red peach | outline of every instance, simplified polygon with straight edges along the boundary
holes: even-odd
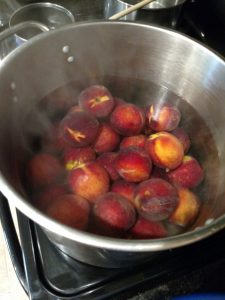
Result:
[[[165,132],[162,131],[154,134],[150,135],[146,142],[146,146],[145,148],[147,152],[150,156],[152,160],[155,165],[161,168],[174,169],[180,165],[182,161],[184,154],[183,146],[179,140],[173,135],[171,133]]]
[[[134,208],[127,199],[113,192],[110,192],[105,194],[98,198],[98,199],[94,205],[93,209],[93,213],[95,220],[102,232],[112,236],[123,233],[133,226],[136,220],[136,213]]]
[[[200,201],[198,197],[194,193],[189,190],[185,188],[178,188],[178,204],[175,210],[169,219],[171,223],[172,223],[185,227],[192,224],[196,218],[199,212],[200,208]]]
[[[136,222],[135,224],[130,230],[131,237],[135,239],[144,239],[161,238],[165,237],[167,234],[166,229],[162,223],[160,222],[155,222],[139,217]]]
[[[137,147],[128,147],[130,148],[121,149],[118,153],[117,157],[115,159],[115,168],[118,173],[121,177],[127,181],[132,182],[140,182],[149,178],[151,171],[152,167],[152,163],[151,160],[147,154],[144,149]]]
[[[133,104],[128,103],[126,104],[122,104],[117,106],[113,111],[110,118],[110,122],[112,127],[120,134],[126,136],[136,135],[140,133],[141,132],[143,128],[145,123],[145,119],[144,114],[142,109]]]
[[[67,147],[64,151],[64,164],[67,170],[70,171],[75,168],[84,163],[95,160],[96,156],[95,151],[90,147],[77,148],[71,147]]]
[[[28,180],[32,183],[33,188],[38,188],[40,187],[49,185],[56,182],[63,177],[64,173],[64,169],[60,162],[57,158],[50,154],[44,153],[39,153],[35,155],[34,155],[28,163],[27,168],[27,176]]]
[[[117,153],[115,152],[105,152],[107,153],[102,153],[102,154],[98,156],[97,161],[101,166],[103,166],[109,175],[111,179],[113,181],[119,178],[119,175],[116,170],[114,164],[116,156],[117,158]]]
[[[106,123],[102,123],[99,128],[98,136],[97,137],[95,141],[93,146],[95,151],[99,154],[101,153],[113,151],[118,145],[120,141],[120,137],[117,132],[114,131],[112,127],[108,124]]]
[[[188,155],[184,156],[183,160],[180,166],[174,170],[172,170],[167,173],[169,180],[174,184],[178,186],[180,186],[188,188],[193,188],[199,185],[202,181],[204,177],[204,172],[198,161],[193,157]]]
[[[126,137],[123,138],[120,144],[120,149],[126,148],[131,146],[135,146],[143,148],[145,148],[146,136],[142,134],[141,134],[139,135],[138,135]]]
[[[94,162],[88,162],[80,165],[76,168],[69,172],[69,182],[71,189],[74,193],[83,197],[91,202],[95,202],[98,197],[104,193],[108,192],[109,188],[109,178],[108,174],[104,168],[97,162],[93,161]]]
[[[99,123],[96,118],[87,113],[83,111],[76,111],[66,115],[61,122],[60,126],[61,128],[61,134],[65,141],[71,145],[71,146],[78,147],[84,147],[89,145],[94,142],[95,139],[97,135],[99,127]]]
[[[49,205],[46,211],[47,215],[51,217],[59,222],[71,227],[82,230],[86,229],[86,228],[88,224],[90,211],[90,206],[87,200],[77,195],[71,194],[65,194],[67,195],[63,195],[59,196],[50,206]]]
[[[106,87],[99,85],[94,85],[89,87],[82,91],[78,97],[78,101],[81,108],[97,117],[105,117],[109,115],[113,109],[115,104],[112,96],[108,89]]]
[[[119,105],[124,104],[127,102],[123,99],[118,97],[114,97],[114,101],[115,105],[114,108],[118,106]]]
[[[152,221],[159,221],[163,220],[167,218],[172,214],[175,209],[177,205],[177,192],[175,188],[171,184],[164,180],[159,178],[154,178],[143,182],[138,185],[136,189],[134,201],[135,205],[139,212],[143,217]]]
[[[189,150],[191,143],[190,139],[188,135],[185,130],[181,127],[180,127],[170,132],[174,135],[179,139],[182,144],[184,149],[184,153],[186,154]]]
[[[180,121],[181,117],[181,114],[179,110],[176,106],[170,104],[166,104],[160,105],[156,104],[154,105],[150,105],[147,109],[146,113],[147,123],[151,129],[152,128],[155,131],[159,132],[160,131],[171,131],[175,129],[178,125]]]
[[[40,192],[33,198],[33,204],[39,209],[43,211],[45,211],[47,207],[59,197],[59,196],[67,194],[68,191],[66,187],[62,185],[57,184],[59,185],[54,184],[56,185],[48,186],[47,188]]]
[[[111,188],[111,192],[113,192],[121,195],[126,198],[127,198],[132,204],[134,200],[134,196],[136,185],[135,183],[128,182],[122,179],[119,179],[112,184]]]
[[[60,134],[60,128],[59,123],[54,123],[48,130],[47,134],[42,138],[42,149],[44,152],[48,152],[54,154],[60,154],[64,149],[67,145],[67,144]]]

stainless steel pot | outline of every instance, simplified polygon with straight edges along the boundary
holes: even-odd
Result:
[[[32,39],[17,49],[3,61],[0,70],[0,146],[0,185],[2,193],[21,211],[36,223],[40,224],[50,240],[63,251],[82,262],[103,267],[121,267],[140,263],[153,257],[156,252],[183,246],[200,240],[220,230],[225,227],[225,175],[225,147],[224,143],[225,113],[225,62],[213,52],[187,37],[175,32],[153,26],[124,22],[94,22],[68,26],[54,31],[42,34]],[[35,119],[41,120],[39,126],[47,124],[47,119],[37,109],[38,101],[54,90],[73,81],[72,90],[73,96],[78,94],[83,87],[96,83],[104,84],[112,90],[113,94],[141,105],[146,105],[154,99],[171,101],[180,107],[183,117],[183,125],[188,131],[192,140],[192,150],[203,166],[206,176],[201,190],[202,208],[199,216],[192,228],[187,233],[154,240],[125,240],[102,237],[66,227],[49,218],[30,204],[28,194],[23,182],[24,162],[32,150],[30,146],[30,137],[38,133],[39,127],[36,126]]]
[[[145,6],[141,9],[135,11],[121,18],[121,20],[132,21],[141,21],[151,23],[157,25],[169,27],[174,28],[176,27],[184,4],[187,0],[156,0],[151,3]],[[128,1],[116,0],[113,1],[109,0],[105,0],[105,18],[107,19],[111,16],[121,11],[126,9],[139,2],[138,0],[126,0]]]

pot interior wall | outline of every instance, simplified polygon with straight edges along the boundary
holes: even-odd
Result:
[[[193,227],[204,225],[206,220],[219,217],[225,213],[224,190],[225,152],[224,141],[225,119],[225,67],[224,62],[213,53],[192,41],[173,32],[143,25],[105,22],[72,26],[34,39],[17,50],[4,63],[0,71],[0,91],[1,95],[0,108],[1,117],[0,122],[0,168],[2,175],[11,187],[24,197],[25,201],[29,201],[26,185],[23,181],[26,161],[36,150],[36,141],[49,125],[49,115],[52,111],[45,112],[40,105],[40,100],[47,95],[52,99],[66,99],[71,105],[76,103],[77,96],[82,89],[92,84],[104,84],[117,96],[141,106],[145,106],[153,101],[174,103],[180,108],[182,115],[182,124],[189,134],[192,142],[191,152],[201,163],[205,171],[205,180],[199,188],[200,196],[203,204],[201,212]]]

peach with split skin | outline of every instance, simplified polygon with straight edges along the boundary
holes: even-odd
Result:
[[[183,146],[184,150],[184,154],[187,154],[188,150],[189,151],[191,144],[190,138],[187,133],[184,129],[185,128],[179,127],[174,130],[170,132],[177,137],[179,139]]]
[[[48,153],[45,153],[41,152],[36,154],[28,161],[26,172],[27,179],[31,184],[33,189],[38,189],[45,186],[55,183],[60,180],[64,177],[65,173],[63,166],[57,157],[54,156]]]
[[[120,145],[120,149],[123,149],[129,147],[134,146],[142,148],[145,148],[146,136],[142,134],[138,135],[137,135],[126,137],[124,137],[121,141]]]
[[[131,182],[128,182],[122,179],[118,179],[112,184],[111,188],[111,192],[117,193],[118,194],[126,198],[132,203],[133,203],[134,199],[135,190],[136,188],[136,184]]]
[[[167,219],[173,212],[177,206],[178,200],[177,192],[175,188],[168,182],[160,178],[155,178],[144,181],[138,185],[135,192],[134,201],[136,207],[141,216],[149,220],[154,221],[159,221]]]
[[[113,111],[111,114],[110,119],[110,123],[113,129],[123,136],[130,136],[140,134],[144,126],[145,122],[145,117],[142,109],[135,105],[130,103],[125,103],[127,104],[122,104],[117,106]]]
[[[115,168],[119,175],[125,180],[129,182],[140,182],[149,178],[151,173],[152,168],[152,164],[151,160],[145,150],[140,148],[141,147],[128,147],[130,148],[121,149],[118,153],[117,157],[115,159]]]
[[[98,133],[99,125],[99,123],[97,119],[93,116],[83,111],[74,111],[76,112],[69,113],[63,118],[60,124],[61,135],[68,144],[75,147],[85,147],[91,145],[94,141]]]
[[[186,188],[178,188],[178,204],[175,210],[170,217],[169,220],[171,223],[184,227],[190,226],[195,221],[198,214],[199,214],[201,203],[197,195],[193,192]]]
[[[158,132],[151,135],[147,138],[145,149],[150,156],[152,160],[154,165],[161,168],[169,169],[169,170],[177,168],[181,163],[184,156],[184,151],[183,146],[179,140],[175,136],[170,133],[161,131],[163,132]]]
[[[114,130],[113,129],[109,124],[105,123],[101,123],[100,125],[98,134],[95,141],[93,145],[95,151],[99,154],[101,153],[114,151],[117,147],[120,141],[120,137],[118,133]]]
[[[113,109],[115,104],[114,102],[114,98],[106,87],[101,85],[94,85],[89,87],[82,91],[78,97],[78,102],[80,107],[86,111],[90,113],[96,117],[106,117],[110,114]]]
[[[90,210],[90,205],[87,200],[77,195],[71,194],[67,194],[59,196],[53,203],[52,203],[48,206],[46,210],[46,214],[50,217],[63,224],[77,229],[84,230],[87,228],[89,220]]]
[[[98,227],[103,234],[111,236],[121,236],[130,228],[135,224],[136,218],[136,211],[132,205],[127,199],[122,196],[112,192],[109,192],[99,197],[94,205],[93,210],[93,214],[95,221],[98,225]]]
[[[130,234],[132,239],[149,239],[162,238],[167,236],[167,232],[165,226],[160,222],[155,222],[142,218],[144,217],[139,216],[135,224],[129,231]]]
[[[189,188],[191,189],[196,187],[203,181],[204,177],[204,173],[203,169],[197,160],[193,157],[189,155],[185,155],[183,159],[181,164],[174,170],[172,170],[167,173],[169,181],[173,183],[174,185]]]
[[[39,191],[38,194],[35,195],[32,200],[32,204],[39,209],[44,212],[51,203],[52,203],[60,196],[68,193],[68,188],[65,186],[61,184],[55,184],[47,187],[43,190]]]
[[[81,164],[91,161],[94,161],[96,157],[95,151],[94,151],[92,147],[74,148],[76,147],[68,147],[64,149],[63,156],[65,168],[69,171],[70,171],[75,168]]]
[[[76,194],[88,200],[89,202],[94,203],[99,196],[109,191],[109,185],[110,181],[109,176],[105,169],[96,161],[91,161],[93,162],[89,162],[81,164],[69,172],[68,177],[69,184],[72,191]]]
[[[180,111],[175,105],[169,104],[162,104],[164,105],[157,104],[153,104],[149,106],[148,106],[146,110],[146,117],[148,126],[152,129],[157,132],[164,131],[171,131],[175,129],[178,125],[181,119],[181,115]]]
[[[116,156],[117,158],[117,153],[115,152],[107,152],[100,154],[97,158],[97,162],[102,166],[104,167],[108,174],[111,180],[114,181],[119,178],[119,175],[115,168],[114,164],[115,160]]]

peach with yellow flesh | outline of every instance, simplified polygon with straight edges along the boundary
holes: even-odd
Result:
[[[142,216],[147,219],[153,221],[160,221],[168,218],[172,214],[175,209],[177,205],[178,200],[177,191],[171,184],[164,180],[159,178],[155,178],[144,181],[137,186],[135,193],[134,202],[137,209]]]
[[[77,148],[73,147],[66,147],[63,154],[64,160],[64,164],[67,170],[70,171],[80,165],[80,164],[95,160],[96,156],[95,151],[90,147]]]
[[[146,111],[146,117],[148,126],[155,131],[159,132],[162,131],[171,131],[175,129],[178,125],[180,121],[181,117],[181,114],[179,110],[176,106],[170,104],[166,104],[162,105],[153,104],[148,107]]]
[[[135,146],[143,148],[145,148],[146,136],[142,134],[138,135],[137,135],[126,137],[123,138],[120,144],[120,149],[123,149],[128,147]]]
[[[180,141],[182,143],[184,150],[185,155],[188,151],[189,151],[191,143],[190,138],[186,132],[182,127],[179,127],[174,130],[170,132],[177,137]]]
[[[173,135],[171,133],[165,132],[162,131],[151,135],[147,139],[145,148],[147,152],[150,156],[152,160],[155,165],[161,168],[170,169],[174,169],[178,167],[181,163],[184,156],[184,153],[183,146],[179,140]]]
[[[84,147],[88,146],[93,143],[98,133],[99,125],[99,123],[95,117],[83,111],[76,111],[74,112],[68,113],[62,120],[60,125],[61,135],[68,144],[75,147]]]
[[[132,204],[134,200],[134,196],[136,185],[137,184],[130,182],[128,182],[122,179],[118,179],[112,184],[111,189],[112,192],[119,194],[126,198],[127,198]]]
[[[83,230],[87,228],[89,220],[90,210],[90,205],[87,200],[77,195],[71,194],[66,194],[58,197],[53,203],[49,205],[46,211],[47,215],[52,218],[65,225],[70,226],[77,229]]]
[[[193,157],[188,155],[185,155],[183,159],[181,164],[174,170],[169,171],[167,174],[168,175],[169,181],[178,186],[180,186],[188,188],[193,188],[199,185],[202,181],[204,177],[204,172],[198,161]]]
[[[152,168],[152,164],[151,160],[145,151],[145,150],[138,147],[128,147],[130,148],[121,149],[118,153],[117,157],[115,159],[115,168],[119,175],[125,180],[129,182],[140,182],[149,178]]]
[[[119,175],[115,168],[114,164],[115,160],[116,156],[117,158],[117,153],[115,152],[105,152],[107,153],[103,153],[98,156],[97,161],[100,165],[104,167],[110,177],[113,181],[119,178]]]
[[[122,196],[112,192],[109,192],[99,197],[94,205],[93,210],[93,214],[95,221],[98,225],[101,232],[111,236],[118,235],[122,234],[134,225],[136,220],[136,213],[134,208],[128,200]]]
[[[46,153],[42,153],[40,152],[32,157],[29,161],[27,167],[27,178],[29,182],[31,182],[33,189],[37,189],[44,186],[50,185],[56,182],[62,178],[64,174],[64,170],[63,166],[58,159],[54,156],[50,154]]]
[[[120,141],[120,137],[118,133],[114,131],[112,127],[108,124],[106,123],[102,123],[99,128],[98,136],[97,137],[95,141],[93,146],[95,151],[99,154],[101,153],[113,151],[118,145]]]
[[[108,192],[109,188],[109,178],[108,174],[104,168],[97,162],[93,161],[94,162],[89,162],[81,164],[69,172],[69,184],[72,191],[79,196],[83,197],[91,202],[95,202],[98,197],[104,193]]]
[[[178,204],[175,210],[169,219],[171,223],[185,227],[192,224],[195,220],[199,212],[200,208],[200,201],[196,194],[195,194],[191,191],[189,189],[183,188],[178,188]]]
[[[107,88],[101,85],[94,85],[89,87],[82,91],[78,97],[78,101],[81,108],[97,117],[106,117],[110,114],[114,107],[115,103],[114,104],[114,99],[113,97]]]
[[[154,222],[143,218],[139,216],[135,224],[129,231],[130,234],[133,239],[144,239],[161,238],[166,237],[167,233],[166,229],[162,223],[160,222]]]
[[[126,104],[122,104],[117,106],[113,111],[110,117],[110,121],[112,128],[118,132],[120,134],[124,136],[130,136],[140,134],[144,126],[145,122],[145,117],[142,109],[133,104],[127,103]]]

